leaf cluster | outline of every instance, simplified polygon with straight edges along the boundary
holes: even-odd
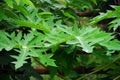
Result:
[[[114,75],[115,78],[117,73],[118,72],[116,72],[118,68],[120,56],[119,57],[120,46],[120,42],[115,36],[112,32],[106,32],[97,27],[92,27],[93,25],[94,24],[104,19],[109,18],[116,18],[109,24],[116,29],[117,29],[119,22],[119,8],[118,6],[114,6],[115,10],[111,12],[111,10],[106,13],[103,13],[93,19],[93,20],[89,25],[81,26],[77,23],[78,16],[73,16],[76,15],[71,9],[75,8],[73,7],[81,8],[82,5],[82,9],[89,8],[93,8],[92,4],[97,5],[98,1],[96,0],[84,1],[85,3],[79,6],[77,3],[76,7],[74,2],[79,3],[84,2],[81,0],[75,0],[77,1],[71,0],[72,1],[66,0],[61,0],[63,1],[55,0],[36,0],[38,1],[30,0],[4,0],[4,2],[0,2],[0,3],[4,3],[0,6],[0,28],[1,26],[0,35],[0,51],[3,55],[5,50],[6,54],[10,55],[4,58],[10,57],[10,61],[6,60],[8,59],[0,58],[4,61],[7,61],[7,66],[8,64],[15,72],[11,76],[11,78],[15,79],[14,76],[20,79],[24,78],[24,79],[28,80],[30,76],[34,76],[37,80],[41,80],[43,79],[34,72],[32,65],[35,63],[48,69],[49,69],[51,78],[55,75],[58,75],[66,80],[65,76],[72,78],[70,79],[75,79],[78,77],[82,77],[79,79],[86,79],[92,76],[93,78],[102,78],[106,77],[106,75],[102,74],[104,75],[101,77],[97,74],[93,75],[95,73],[101,70],[106,71],[107,76]],[[82,73],[78,74],[73,69],[78,66],[82,66],[89,69],[90,68],[93,72],[87,74],[83,71],[83,75]],[[25,73],[22,73],[28,77],[22,76],[20,76],[16,74],[16,71],[21,71],[21,70]],[[0,66],[0,67],[6,65],[2,62]],[[114,70],[113,72],[108,69],[110,69]],[[27,68],[29,70],[24,70]],[[105,1],[107,0],[103,0],[103,2]],[[72,8],[69,7],[72,6]],[[45,10],[42,9],[45,8]],[[66,9],[67,11],[64,10]],[[58,13],[53,13],[56,12]],[[13,54],[8,54],[11,53]]]

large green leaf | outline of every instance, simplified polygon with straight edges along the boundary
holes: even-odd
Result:
[[[99,44],[100,46],[104,46],[109,50],[120,50],[119,47],[118,49],[119,45],[118,42],[120,41],[116,42],[111,40],[114,38],[111,33],[107,33],[103,31],[99,31],[101,30],[99,28],[95,28],[89,27],[83,28],[78,31],[77,30],[77,35],[76,32],[73,32],[75,31],[71,29],[73,28],[65,27],[59,27],[59,30],[63,30],[62,31],[68,34],[65,35],[69,35],[69,39],[68,37],[69,40],[65,41],[69,44],[70,42],[70,45],[72,40],[72,44],[76,44],[78,46],[82,48],[82,50],[88,53],[92,53],[94,48],[97,47],[94,45]],[[114,45],[113,47],[111,46],[113,44],[115,44],[117,47],[117,49]],[[109,45],[108,46],[109,42],[111,45]],[[112,47],[110,49],[110,46]]]
[[[26,35],[24,34],[23,38],[22,35],[22,34],[20,31],[16,37],[15,34],[16,33],[12,33],[11,35],[12,39],[13,40],[17,43],[15,44],[19,46],[18,47],[14,46],[16,47],[14,48],[19,48],[14,50],[16,51],[20,54],[18,56],[14,55],[13,57],[13,55],[11,56],[17,60],[17,61],[12,62],[15,64],[15,69],[17,69],[23,66],[23,64],[27,63],[25,60],[29,58],[28,56],[29,54],[29,49],[30,49],[28,44],[34,37],[35,36],[31,33],[30,33]],[[8,44],[8,46],[9,46],[9,45]]]

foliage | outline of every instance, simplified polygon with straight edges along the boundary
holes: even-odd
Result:
[[[21,79],[25,80],[29,80],[31,76],[36,78],[34,79],[39,80],[43,80],[43,78],[36,73],[33,68],[33,64],[36,63],[43,66],[49,70],[51,79],[56,75],[57,75],[64,79],[70,78],[74,80],[78,78],[78,80],[85,79],[92,77],[92,79],[99,79],[97,78],[104,79],[110,77],[109,79],[111,79],[119,77],[119,73],[118,73],[117,69],[119,69],[118,65],[120,65],[119,61],[120,57],[119,53],[120,49],[120,41],[115,37],[114,33],[110,32],[106,32],[97,27],[93,27],[90,25],[81,25],[77,24],[78,17],[75,13],[73,8],[76,7],[72,4],[74,0],[69,1],[65,0],[60,1],[58,0],[35,0],[37,1],[31,0],[5,0],[2,2],[0,2],[1,6],[0,7],[1,14],[0,12],[0,28],[1,26],[0,35],[0,52],[1,50],[0,59],[0,66],[2,71],[7,65],[8,67],[8,74],[3,74],[0,70],[0,74],[5,75],[8,80],[14,79],[21,80]],[[91,24],[96,23],[101,20],[107,18],[113,18],[115,17],[117,19],[110,23],[118,22],[119,16],[117,15],[119,11],[118,12],[119,8],[118,6],[114,6],[115,10],[113,11],[109,11],[106,13],[104,13],[98,17],[93,18],[94,21],[89,24]],[[82,66],[86,68],[91,69],[92,72],[89,72],[87,75],[83,70],[83,75],[82,73],[78,74],[72,69],[79,66]],[[87,6],[93,7],[92,4],[98,5],[97,4],[97,0],[86,0],[85,4],[79,6],[75,6],[78,8],[81,6],[84,8],[90,8]],[[102,70],[107,74],[93,74],[100,71]],[[5,79],[0,75],[1,79]],[[23,72],[20,75],[19,72]],[[83,0],[80,0],[77,2],[81,1]],[[103,0],[104,3],[105,0]],[[69,7],[71,6],[72,8]],[[73,9],[73,14],[72,12]],[[113,75],[112,77],[110,76]]]
[[[86,1],[80,0],[70,0],[70,6],[74,7],[80,10],[84,10],[83,11],[87,9],[90,10],[92,10],[97,9],[95,10],[99,9],[99,11],[102,7],[99,5],[105,5],[103,4],[109,0],[84,0]]]
[[[120,16],[118,15],[120,12],[120,6],[110,6],[115,10],[109,10],[105,13],[100,13],[100,15],[95,17],[96,18],[93,18],[91,23],[89,24],[94,24],[99,22],[105,19],[113,18],[114,19],[110,22],[108,28],[109,26],[109,29],[113,28],[114,31],[119,27],[120,23],[119,24]]]

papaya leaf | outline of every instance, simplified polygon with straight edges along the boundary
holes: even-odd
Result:
[[[14,50],[20,53],[19,56],[13,56],[16,60],[18,61],[11,62],[15,64],[15,69],[17,69],[23,66],[23,64],[27,63],[28,62],[24,61],[30,57],[27,57],[28,53],[27,54],[27,50],[24,46],[24,48],[20,50]],[[11,56],[11,57],[12,57],[12,56]]]
[[[46,66],[50,66],[57,67],[56,63],[55,65],[55,60],[50,58],[53,56],[50,54],[42,54],[40,55],[39,53],[40,62]]]
[[[91,22],[88,24],[91,25],[95,24],[105,19],[114,18],[111,22],[110,21],[108,28],[109,26],[109,29],[113,28],[114,32],[119,26],[120,24],[119,20],[120,22],[120,15],[117,14],[120,14],[120,6],[110,6],[115,9],[113,10],[109,10],[105,13],[99,13],[101,14],[93,18]]]
[[[12,49],[16,44],[15,42],[10,40],[10,37],[7,36],[10,35],[3,31],[0,31],[0,50],[4,49],[8,51]]]
[[[83,50],[84,51],[88,53],[92,53],[94,48],[95,48],[95,45],[98,44],[101,46],[103,46],[107,48],[108,50],[112,50],[110,49],[115,50],[120,50],[119,47],[118,49],[119,45],[119,44],[114,41],[111,40],[115,37],[110,33],[107,33],[103,31],[99,31],[101,30],[99,28],[95,28],[89,27],[83,28],[76,32],[78,33],[75,33],[74,30],[77,31],[74,29],[73,31],[72,28],[66,27],[62,26],[64,27],[59,27],[59,31],[60,30],[64,32],[69,35],[69,38],[71,35],[72,39],[68,38],[71,40],[65,41],[69,44],[76,44],[76,46],[78,46],[82,48]],[[108,46],[106,45],[110,43],[111,45],[113,44],[114,44],[118,46],[116,49],[114,45],[114,48],[111,46],[111,48],[109,44]],[[117,42],[119,42],[118,40]]]

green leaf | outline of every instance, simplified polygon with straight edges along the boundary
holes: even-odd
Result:
[[[47,15],[51,15],[53,13],[49,12],[41,12],[37,14],[40,16]]]
[[[23,26],[37,29],[41,30],[46,33],[49,33],[50,31],[49,26],[46,24],[48,23],[46,23],[43,21],[42,21],[37,24],[34,22],[27,21],[25,20],[20,20],[16,19],[12,21],[14,22],[20,26]]]
[[[50,58],[53,56],[50,54],[41,54],[40,56],[39,54],[40,60],[40,62],[45,65],[48,66],[52,66],[57,67],[56,63],[55,65],[55,60]]]
[[[62,12],[64,15],[65,16],[74,20],[75,20],[75,17],[70,14],[70,13],[62,11]]]
[[[79,29],[77,25],[77,24],[76,22],[73,26],[73,29],[75,33],[73,34],[78,35],[79,33]]]
[[[14,36],[14,39],[17,41],[15,42],[19,42],[17,43],[21,42],[22,38],[22,32],[19,32],[16,37]],[[14,35],[15,35],[15,33],[13,34]],[[12,34],[10,35],[12,36]]]
[[[13,1],[11,0],[4,0],[7,4],[9,7],[13,8]]]
[[[84,10],[87,9],[92,10],[93,8],[93,7],[90,0],[70,0],[70,4],[71,6],[76,8],[80,10]]]
[[[11,62],[15,64],[15,69],[17,69],[23,66],[23,64],[27,63],[25,60],[29,58],[27,57],[28,55],[27,49],[25,48],[24,48],[20,50],[14,50],[20,53],[19,56],[13,56],[16,60],[18,61]],[[12,56],[11,56],[11,57],[12,57]]]
[[[105,52],[105,51],[101,49],[102,50],[95,50],[93,53],[94,56],[99,59],[105,62],[110,62],[111,61],[110,57],[103,53]]]
[[[6,17],[5,14],[5,12],[3,8],[1,6],[0,8],[0,13],[1,11],[0,16],[0,21]]]
[[[6,16],[13,19],[17,19],[20,18],[16,15],[17,14],[12,11],[8,9],[4,9],[5,13]]]
[[[97,0],[91,0],[93,3],[97,5]]]
[[[1,31],[0,32],[0,50],[4,49],[8,51],[12,49],[13,49],[13,48],[16,44],[14,41],[10,40],[9,36],[8,38],[9,34],[5,33],[7,32]]]
[[[32,8],[36,8],[35,7],[32,1],[28,0],[22,0],[22,2],[32,7]]]
[[[42,32],[49,33],[50,33],[50,28],[46,22],[45,21],[41,21],[39,24],[39,26],[42,28],[40,29],[44,31]]]
[[[88,25],[93,25],[99,22],[100,21],[104,20],[105,19],[114,18],[116,19],[112,19],[114,20],[109,23],[111,25],[108,26],[110,30],[112,27],[114,30],[114,31],[118,28],[120,24],[119,19],[120,21],[120,15],[117,14],[120,14],[120,6],[110,6],[116,10],[109,10],[105,13],[99,13],[101,14],[97,16],[92,19],[92,23],[91,21]]]
[[[19,26],[23,26],[28,27],[39,29],[39,28],[34,22],[24,21],[26,20],[21,20],[15,19],[17,20],[12,21],[18,24]]]
[[[21,0],[15,0],[18,6],[20,4]]]
[[[105,42],[101,42],[100,45],[104,46],[109,50],[118,50],[119,52],[120,48],[120,42],[117,40],[113,40],[111,41]]]
[[[114,32],[120,25],[120,18],[112,20],[109,24],[110,24],[109,29],[113,28]]]
[[[80,43],[80,47],[81,47],[84,49],[82,50],[88,53],[92,53],[93,51],[93,46],[90,46],[89,44],[82,40],[82,37],[77,36],[76,38],[79,42]]]
[[[110,33],[107,33],[103,31],[99,31],[101,30],[99,28],[85,27],[81,28],[80,30],[76,28],[76,30],[74,27],[72,32],[72,28],[63,26],[58,28],[60,29],[58,30],[60,30],[66,33],[65,35],[68,34],[66,35],[70,35],[69,36],[68,40],[66,40],[67,44],[72,44],[72,45],[76,44],[74,45],[81,47],[83,51],[85,51],[87,53],[92,53],[94,48],[97,47],[94,45],[99,44],[101,46],[103,46],[107,48],[109,50],[119,50],[119,48],[117,48],[114,46],[112,47],[113,44],[119,47],[118,45],[120,44],[116,43],[113,41],[111,40],[115,37]]]
[[[19,11],[21,11],[21,13],[27,16],[31,15],[30,14],[28,10],[27,11],[26,7],[20,5],[18,6],[19,5],[14,5],[14,8],[18,10]]]
[[[24,39],[22,44],[27,45],[30,43],[30,40],[31,42],[34,37],[34,34],[30,33],[26,35],[24,35]]]
[[[23,35],[23,36],[22,38],[22,34],[23,33],[19,32],[16,37],[15,34],[16,33],[13,33],[10,35],[12,39],[13,40],[17,43],[15,44],[20,46],[14,48],[19,48],[14,50],[16,51],[20,54],[17,56],[11,56],[16,59],[17,61],[12,62],[15,64],[15,69],[17,69],[23,66],[23,64],[27,63],[25,60],[29,58],[28,56],[29,54],[28,55],[29,51],[29,44],[27,43],[31,43],[30,42],[34,37],[35,36],[31,33],[27,34],[28,35]]]

